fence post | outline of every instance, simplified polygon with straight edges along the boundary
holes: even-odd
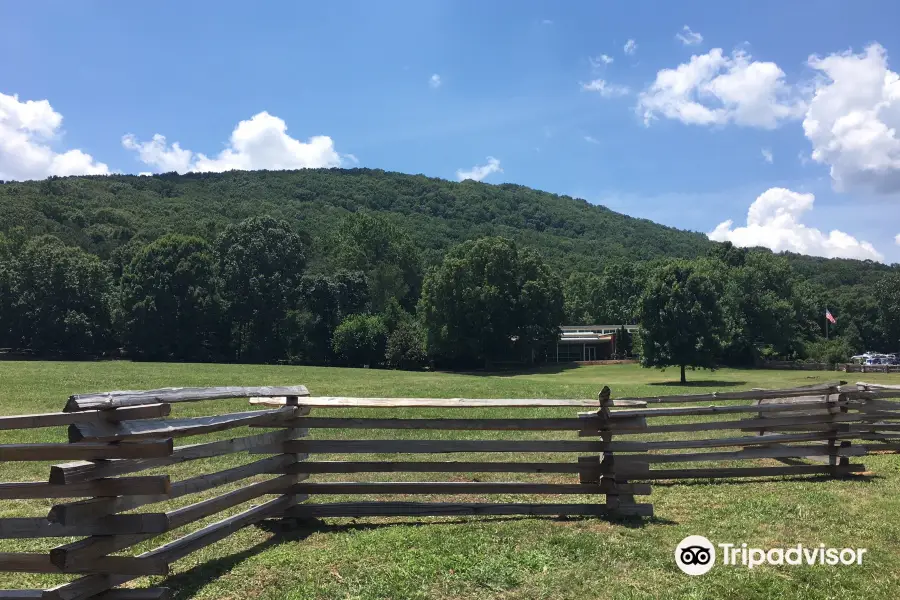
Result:
[[[838,443],[836,437],[837,432],[847,427],[841,423],[833,423],[829,435],[828,447],[829,451],[829,463],[832,477],[837,477],[848,474],[846,470],[841,467],[849,467],[849,457],[841,457],[837,456],[837,450],[851,447],[851,442],[847,440]],[[838,395],[838,400],[841,405],[839,409],[839,414],[843,415],[848,413],[849,409],[846,403],[849,397],[845,392]]]
[[[286,527],[300,526],[302,519],[287,516],[287,512],[292,508],[308,499],[308,494],[301,494],[287,493],[282,498],[289,498],[282,511],[283,526]],[[309,455],[298,453],[291,453],[295,460],[292,464],[287,467],[287,472],[291,477],[291,483],[294,485],[308,478],[309,474],[299,472],[299,464],[307,459]],[[290,423],[291,431],[291,439],[308,436],[308,430],[297,427],[297,423]],[[285,406],[298,406],[299,402],[299,396],[285,396]],[[297,412],[296,417],[301,418],[309,415],[312,410],[308,407],[304,407]]]
[[[610,417],[610,406],[612,405],[611,392],[608,386],[604,386],[598,396],[600,407],[598,414],[600,422],[600,437],[604,444],[609,444],[613,439],[613,422]],[[611,486],[627,485],[629,481],[617,464],[616,458],[611,449],[603,452],[603,459],[600,466],[600,482],[607,480]],[[619,494],[614,488],[606,494],[606,500],[607,506],[613,514],[620,512],[620,510],[635,504],[634,496],[630,494]]]

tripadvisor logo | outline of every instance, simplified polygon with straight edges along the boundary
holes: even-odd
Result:
[[[747,544],[721,543],[715,545],[703,536],[692,535],[683,539],[675,549],[675,561],[679,568],[688,575],[701,575],[707,573],[715,565],[718,547],[723,565],[744,567],[751,569],[764,564],[780,566],[819,565],[833,566],[842,565],[861,565],[867,548],[826,548],[824,544],[807,548],[801,544],[785,548],[773,548],[766,550],[759,548],[750,548]]]
[[[696,535],[692,535],[683,539],[676,548],[675,553],[675,557],[676,563],[681,570],[689,575],[701,575],[709,571],[715,565],[715,548],[711,542],[703,536]]]

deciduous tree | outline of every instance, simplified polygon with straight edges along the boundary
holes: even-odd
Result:
[[[674,261],[669,264],[659,268],[652,273],[639,302],[641,360],[642,366],[664,368],[670,366],[679,366],[681,383],[686,383],[685,370],[686,366],[714,369],[721,350],[721,338],[724,328],[719,299],[721,290],[702,265],[686,261]]]
[[[420,308],[428,334],[429,353],[446,361],[461,363],[479,361],[487,365],[494,361],[512,358],[530,360],[548,343],[556,339],[563,316],[563,299],[559,280],[533,252],[519,249],[516,243],[508,239],[492,237],[466,242],[450,251],[440,266],[429,273],[424,282]]]

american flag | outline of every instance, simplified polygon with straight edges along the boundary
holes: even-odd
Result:
[[[826,308],[825,316],[827,320],[833,324],[836,324],[836,320],[830,311]]]

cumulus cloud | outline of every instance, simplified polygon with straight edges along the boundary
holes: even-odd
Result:
[[[468,170],[459,169],[456,173],[458,180],[462,181],[468,179],[476,181],[481,181],[493,173],[502,172],[500,165],[500,161],[494,157],[488,156],[486,165],[477,165]]]
[[[898,233],[895,237],[895,245],[896,243],[899,247],[900,245],[900,233]]]
[[[888,69],[887,54],[881,44],[871,44],[861,55],[848,52],[821,57],[811,56],[807,64],[819,73],[813,96],[803,122],[804,133],[812,145],[812,160],[829,166],[833,181],[839,189],[866,188],[882,193],[900,192],[900,75]]]
[[[742,51],[736,51],[729,56],[724,55],[722,49],[716,48],[705,54],[692,56],[689,62],[681,64],[677,68],[660,70],[651,86],[640,95],[637,109],[647,124],[660,117],[677,120],[686,124],[705,125],[721,125],[732,123],[743,126],[773,129],[783,120],[800,118],[805,110],[805,104],[794,89],[785,83],[785,73],[773,62],[754,61],[750,55]]]
[[[122,143],[125,148],[136,152],[142,162],[163,172],[220,172],[232,170],[279,170],[341,166],[344,161],[355,162],[353,155],[340,156],[335,149],[332,139],[327,136],[313,136],[306,143],[291,137],[283,120],[266,112],[261,112],[247,120],[241,121],[232,132],[227,147],[214,157],[182,148],[177,141],[169,145],[164,135],[156,134],[151,140],[142,142],[131,134],[123,136]]]
[[[871,243],[859,240],[843,231],[833,230],[827,234],[817,229],[804,225],[801,221],[804,214],[812,210],[815,198],[813,194],[798,193],[784,188],[770,188],[756,198],[749,208],[746,227],[733,227],[732,219],[721,223],[707,236],[714,241],[730,241],[737,246],[746,247],[763,246],[777,252],[786,251],[831,258],[839,257],[883,261],[883,255],[876,250]]]
[[[606,98],[623,96],[628,94],[630,90],[627,86],[612,84],[602,79],[595,79],[589,82],[581,84],[582,90],[599,93],[601,96]]]
[[[434,89],[436,89],[442,85],[442,81],[440,75],[434,73],[429,80],[429,86]]]
[[[629,39],[626,43],[623,48],[624,54],[631,55],[635,54],[637,47],[637,45],[634,39]]]
[[[703,40],[703,36],[699,33],[692,31],[689,26],[685,25],[681,31],[675,35],[675,38],[680,41],[683,45],[688,46],[700,44]]]
[[[109,174],[110,170],[106,164],[97,161],[90,155],[78,149],[57,152],[54,147],[62,136],[62,115],[54,110],[48,100],[35,100],[20,101],[18,95],[7,95],[0,92],[0,180],[28,180],[41,179],[52,176]]]
[[[772,164],[774,159],[772,151],[769,149],[764,148],[760,150],[763,158],[767,163]]]

